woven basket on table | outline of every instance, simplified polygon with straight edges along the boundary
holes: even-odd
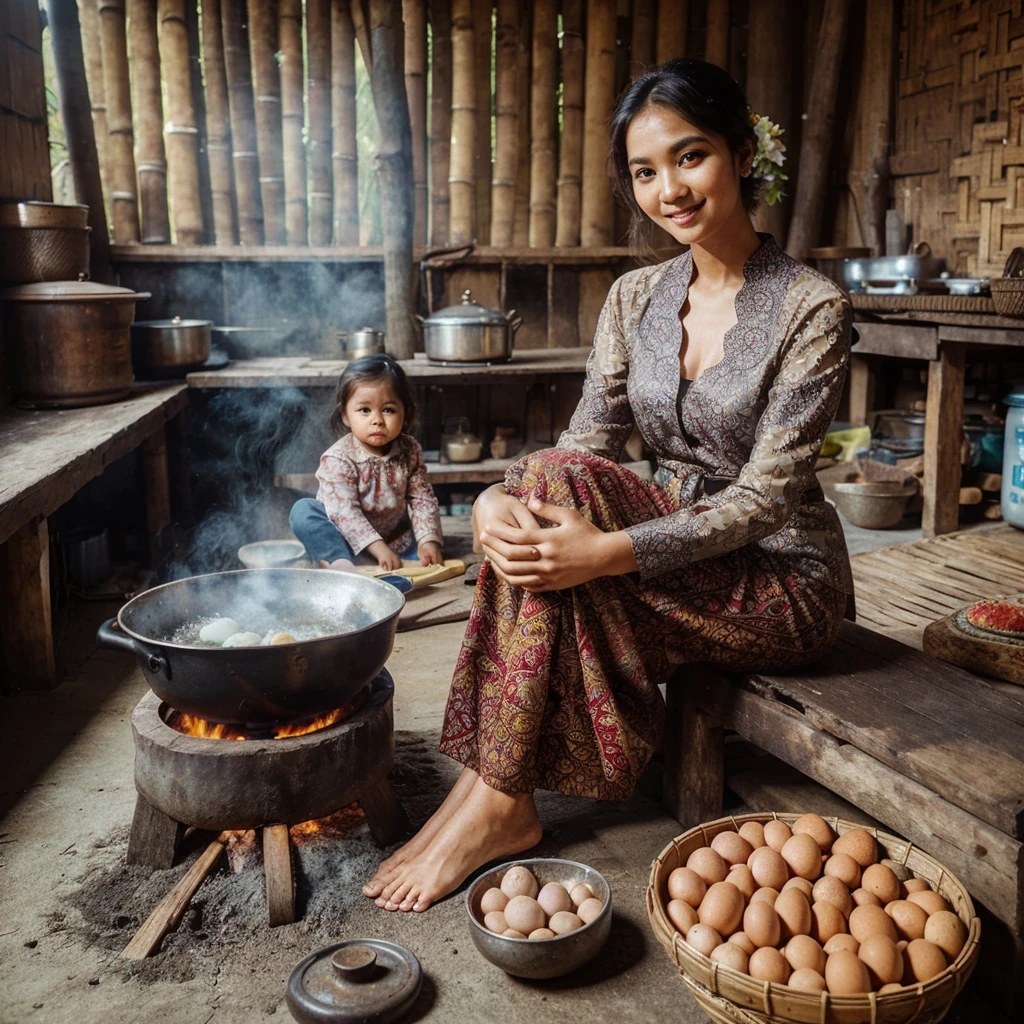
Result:
[[[1024,317],[1024,254],[1024,247],[1015,247],[1011,252],[1005,265],[1002,278],[991,278],[989,284],[994,306],[998,314],[1011,317]]]
[[[792,825],[800,814],[754,813],[719,819],[696,827],[671,841],[653,863],[647,893],[647,908],[653,931],[679,969],[683,979],[705,1012],[720,1024],[875,1024],[931,1024],[941,1019],[977,963],[980,924],[967,891],[938,861],[904,840],[871,827],[865,830],[874,836],[887,857],[903,865],[945,897],[967,928],[967,942],[953,963],[933,979],[884,996],[876,993],[850,996],[804,993],[776,983],[759,981],[716,962],[688,945],[670,922],[665,911],[668,875],[677,867],[683,866],[694,849],[708,845],[719,832],[739,829],[746,821],[766,822],[776,818]],[[866,826],[830,817],[825,819],[837,833]]]

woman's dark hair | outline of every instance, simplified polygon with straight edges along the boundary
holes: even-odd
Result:
[[[614,175],[615,190],[632,214],[630,241],[642,248],[650,248],[655,227],[636,203],[626,147],[626,133],[634,117],[649,105],[656,104],[670,109],[701,130],[723,136],[731,152],[743,158],[756,151],[757,140],[750,118],[750,109],[742,90],[728,73],[714,64],[696,59],[681,58],[668,61],[644,73],[632,82],[618,100],[610,122],[610,161]],[[762,179],[749,176],[740,179],[741,198],[746,210],[751,211],[756,207],[764,187]]]
[[[331,429],[338,435],[346,433],[348,429],[343,422],[344,409],[358,385],[388,383],[404,407],[403,433],[411,434],[416,412],[415,400],[406,375],[396,360],[388,354],[373,354],[354,360],[349,363],[338,382],[334,408],[330,420]]]

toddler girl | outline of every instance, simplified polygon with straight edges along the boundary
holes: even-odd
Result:
[[[417,554],[423,567],[442,563],[441,545],[442,539],[438,503],[427,478],[420,446],[410,433],[416,407],[405,373],[390,355],[378,354],[351,361],[339,380],[331,426],[342,437],[323,454],[316,474],[319,484],[316,500],[303,498],[294,505],[289,519],[292,529],[315,563],[348,570],[357,555],[375,560],[381,568],[394,571],[402,566],[401,556]]]

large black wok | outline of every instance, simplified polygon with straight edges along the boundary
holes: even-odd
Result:
[[[173,708],[211,721],[227,723],[270,723],[326,712],[347,703],[380,672],[391,652],[404,595],[390,584],[351,573],[306,569],[253,569],[196,576],[156,587],[135,597],[98,629],[98,642],[134,652],[153,691]],[[185,625],[209,617],[229,617],[255,632],[313,623],[324,624],[329,635],[277,646],[224,648],[172,642],[173,635]]]

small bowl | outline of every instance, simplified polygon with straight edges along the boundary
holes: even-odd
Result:
[[[465,897],[472,941],[483,957],[513,976],[531,979],[544,979],[563,976],[593,959],[607,941],[612,921],[612,902],[611,889],[604,877],[593,868],[574,861],[554,858],[534,858],[508,862],[478,876],[470,886]],[[483,926],[480,904],[483,894],[492,887],[498,887],[506,872],[516,865],[528,868],[534,875],[541,887],[550,882],[569,883],[587,883],[604,905],[596,919],[573,932],[551,939],[519,939],[497,935]]]
[[[903,481],[841,482],[833,485],[834,497],[837,506],[846,519],[858,527],[870,529],[881,529],[895,527],[902,519],[908,502],[916,493],[918,486],[916,478],[910,477]]]
[[[237,553],[239,559],[245,567],[251,569],[301,567],[310,565],[304,545],[296,540],[281,539],[255,542],[241,546]]]

